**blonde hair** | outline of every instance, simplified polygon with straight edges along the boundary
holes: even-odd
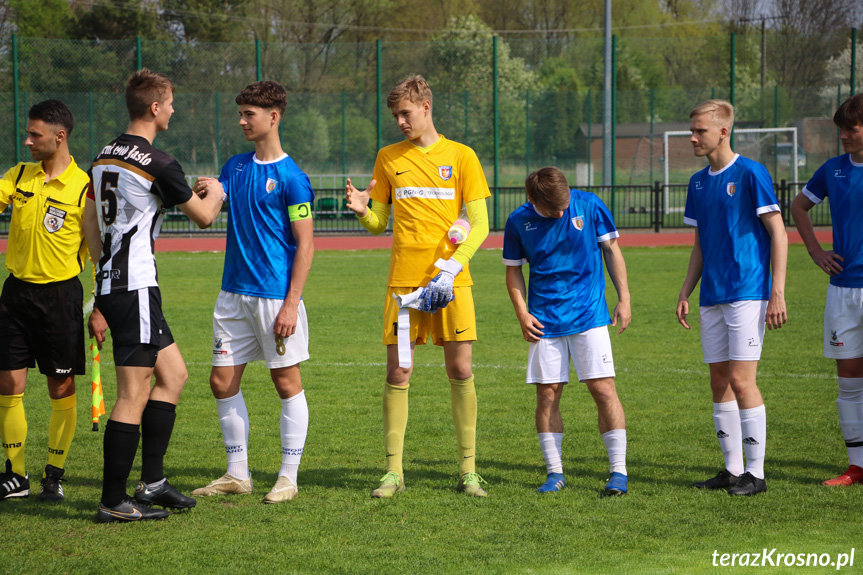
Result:
[[[689,117],[692,118],[697,115],[710,114],[712,119],[721,126],[731,130],[734,123],[734,108],[732,104],[726,100],[716,99],[712,99],[701,103],[691,110]]]
[[[413,75],[402,80],[394,86],[387,98],[387,106],[391,109],[400,102],[405,99],[416,105],[420,105],[427,100],[432,103],[432,92],[426,80],[420,75]]]

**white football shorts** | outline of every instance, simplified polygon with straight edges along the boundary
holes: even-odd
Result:
[[[575,368],[579,381],[612,377],[615,375],[611,345],[607,326],[602,326],[577,334],[543,339],[529,344],[528,361],[526,383],[531,384],[539,384],[568,383],[570,358]]]
[[[824,318],[824,356],[833,359],[848,359],[863,357],[863,288],[854,288],[840,287],[829,284],[826,298]]]
[[[292,366],[309,359],[307,318],[303,301],[299,304],[296,332],[288,338],[277,337],[273,332],[275,322],[284,300],[269,299],[220,291],[214,310],[213,325],[213,363],[214,367],[241,365],[258,360],[264,360],[268,369]]]
[[[732,360],[739,361],[759,361],[762,352],[766,312],[768,302],[764,300],[747,300],[709,306],[700,307],[700,328],[704,363],[710,364]]]

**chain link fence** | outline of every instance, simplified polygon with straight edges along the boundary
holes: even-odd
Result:
[[[215,175],[230,156],[250,149],[237,124],[236,94],[254,79],[275,79],[287,88],[290,100],[280,132],[285,149],[307,173],[315,175],[317,231],[352,232],[360,229],[343,204],[344,178],[366,183],[379,147],[403,138],[384,103],[389,88],[407,74],[423,73],[433,88],[436,129],[448,137],[475,148],[494,194],[489,206],[492,229],[501,230],[509,213],[524,201],[523,180],[529,172],[548,164],[562,168],[573,186],[595,191],[609,206],[621,228],[683,225],[673,213],[654,214],[652,195],[668,161],[671,171],[670,189],[679,189],[693,172],[688,147],[666,158],[662,143],[663,132],[688,129],[690,108],[709,97],[722,97],[735,102],[738,127],[796,127],[799,135],[798,178],[803,184],[825,160],[841,152],[837,131],[830,118],[838,103],[851,94],[863,65],[857,35],[846,30],[817,37],[790,37],[768,30],[763,42],[759,35],[711,37],[622,38],[617,44],[614,91],[613,187],[601,189],[603,95],[602,86],[603,50],[601,37],[504,40],[483,34],[426,42],[372,42],[320,44],[244,43],[189,43],[139,40],[97,41],[15,38],[0,51],[0,125],[0,159],[8,168],[30,157],[23,143],[28,108],[47,97],[66,101],[77,120],[69,145],[79,166],[86,170],[101,147],[127,128],[123,91],[127,77],[141,65],[168,74],[177,85],[171,129],[159,135],[156,144],[176,157],[188,174]],[[777,182],[794,180],[792,168],[781,157],[775,135],[745,152],[766,165]],[[185,231],[189,224],[182,215],[170,214],[165,231]],[[8,228],[8,211],[0,216],[0,234]],[[830,218],[816,215],[812,217],[827,226]]]

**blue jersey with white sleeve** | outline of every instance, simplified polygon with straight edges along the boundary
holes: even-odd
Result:
[[[222,290],[233,293],[271,299],[284,299],[289,291],[293,261],[297,248],[290,224],[289,206],[299,206],[300,217],[309,217],[314,194],[307,176],[287,154],[275,161],[261,162],[251,152],[234,156],[224,165],[219,178],[227,195],[228,211],[228,229]]]
[[[853,162],[849,153],[829,160],[818,169],[801,192],[816,205],[828,197],[833,229],[833,251],[844,259],[840,263],[843,268],[842,272],[830,277],[830,283],[839,287],[858,288],[863,287],[863,164]]]
[[[543,326],[544,337],[558,337],[581,333],[593,328],[608,325],[611,320],[605,298],[605,281],[600,244],[619,236],[609,211],[595,194],[571,189],[571,202],[561,218],[550,218],[540,215],[529,202],[516,209],[508,218],[505,228],[503,258],[504,265],[513,266],[529,265],[528,310]]]
[[[689,182],[684,215],[684,222],[697,228],[704,263],[701,280],[700,305],[707,306],[747,300],[769,300],[771,285],[770,266],[771,238],[760,218],[763,214],[779,210],[771,178],[766,168],[759,163],[736,154],[734,160],[716,173],[709,166],[693,175]]]

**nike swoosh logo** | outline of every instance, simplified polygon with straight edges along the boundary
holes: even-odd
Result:
[[[103,508],[103,510],[110,514],[119,518],[134,520],[138,520],[142,517],[142,513],[138,509],[134,509],[133,513],[125,513],[109,509]]]
[[[467,329],[459,330],[455,330],[455,334],[458,335],[463,333],[467,331],[468,331],[469,328],[465,328]]]
[[[464,456],[463,459],[468,459],[473,457],[475,456]]]
[[[410,170],[407,170],[403,171],[396,171],[396,174],[394,175],[398,176],[406,173],[412,171]]]

